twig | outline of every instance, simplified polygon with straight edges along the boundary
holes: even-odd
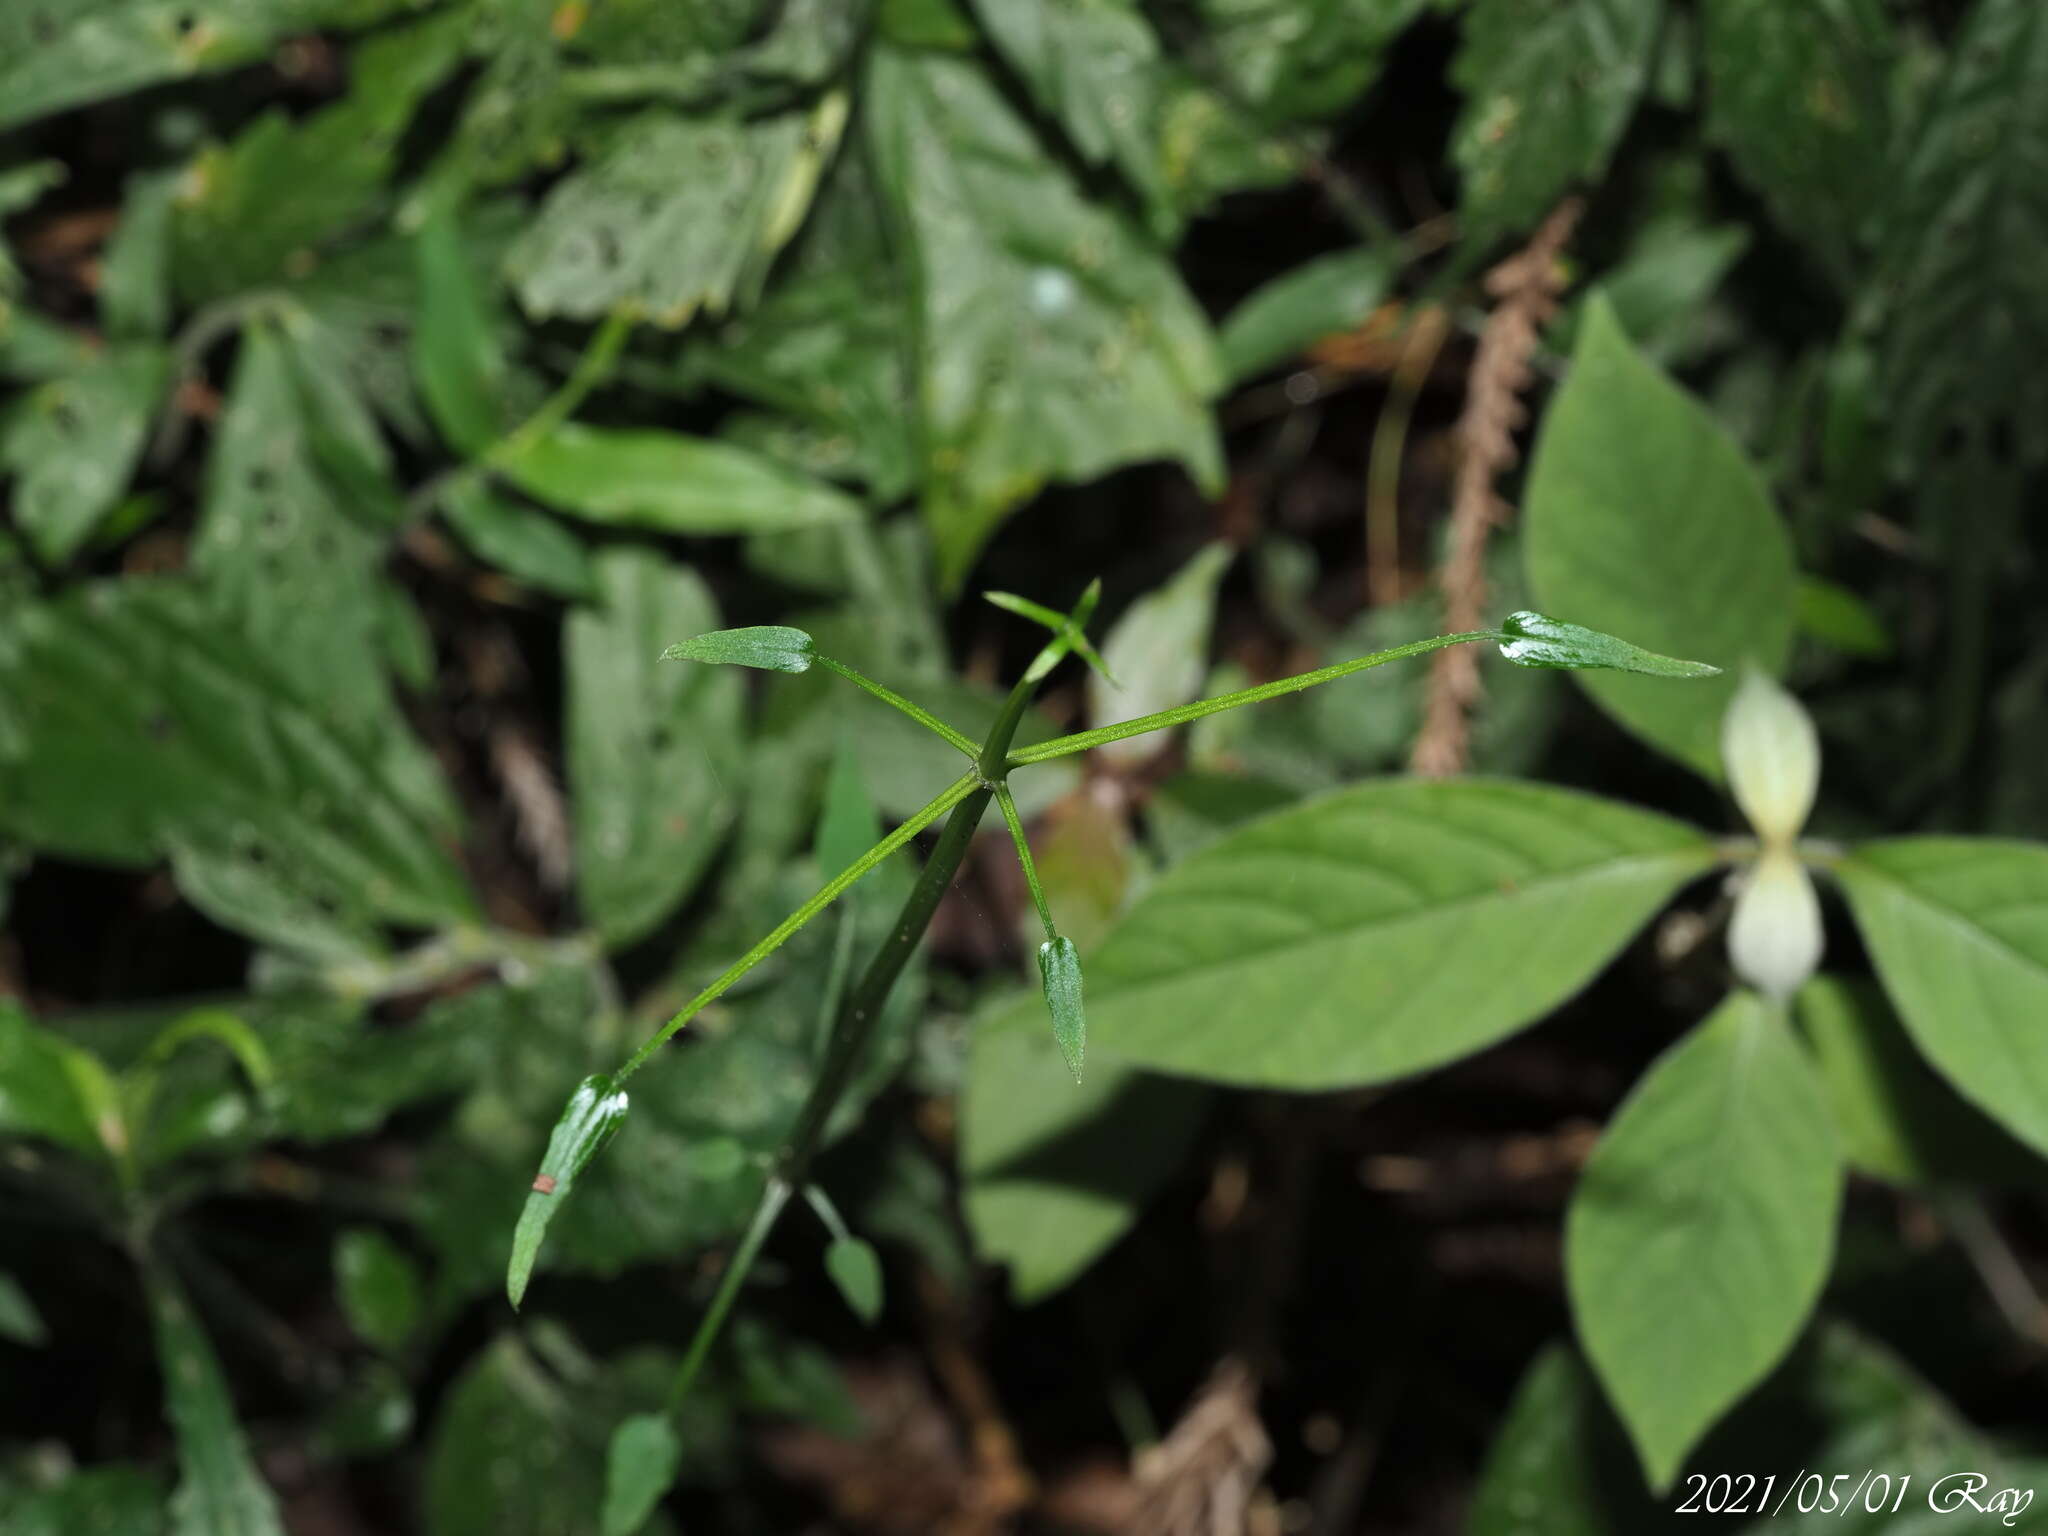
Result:
[[[1495,481],[1518,460],[1514,436],[1528,415],[1521,398],[1529,383],[1542,328],[1556,312],[1564,281],[1558,262],[1581,213],[1582,203],[1573,197],[1552,212],[1525,249],[1488,272],[1483,285],[1496,304],[1483,329],[1468,380],[1466,402],[1457,429],[1459,456],[1447,550],[1439,576],[1447,631],[1475,627],[1486,606],[1485,553],[1488,536],[1509,510],[1494,491]],[[1440,654],[1432,664],[1423,724],[1410,761],[1415,773],[1441,778],[1463,771],[1469,760],[1469,712],[1481,693],[1477,657],[1459,650]]]

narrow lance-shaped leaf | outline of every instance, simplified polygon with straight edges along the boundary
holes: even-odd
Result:
[[[739,665],[794,674],[808,671],[817,653],[811,636],[803,631],[783,626],[753,626],[710,632],[672,645],[663,652],[664,659]]]
[[[1608,634],[1531,611],[1511,613],[1502,623],[1501,655],[1510,662],[1524,667],[1580,670],[1607,669],[1671,678],[1698,678],[1718,675],[1722,669],[1707,663],[1676,658],[1652,652]]]
[[[879,1259],[873,1247],[861,1238],[847,1234],[835,1238],[828,1246],[824,1261],[826,1271],[850,1309],[866,1324],[872,1326],[880,1315],[884,1295],[883,1275]]]
[[[218,1360],[202,1328],[166,1273],[154,1272],[148,1277],[166,1411],[177,1442],[179,1484],[169,1506],[171,1536],[284,1536],[275,1498],[257,1471]]]
[[[492,327],[488,305],[468,259],[453,210],[439,206],[429,216],[416,237],[416,264],[420,287],[419,319],[413,335],[413,365],[421,393],[437,424],[455,448],[472,455],[487,447],[500,433],[505,358]]]
[[[611,1437],[608,1451],[605,1490],[600,1523],[601,1536],[633,1536],[641,1530],[673,1482],[682,1454],[682,1445],[666,1413],[652,1412],[633,1415],[621,1422]]]
[[[1082,1076],[1085,1042],[1082,975],[1077,948],[1070,939],[1056,934],[1042,943],[1037,954],[1043,990],[1053,1022],[1054,1038],[1069,1069],[1078,1083]]]
[[[628,1111],[628,1094],[614,1086],[609,1075],[599,1074],[586,1078],[572,1094],[557,1123],[515,1231],[507,1279],[508,1298],[516,1309],[521,1303],[548,1224],[572,1190],[575,1179],[616,1132]]]

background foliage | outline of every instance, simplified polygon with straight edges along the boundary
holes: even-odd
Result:
[[[1986,1471],[1996,1487],[2040,1480],[2048,986],[2048,653],[2032,507],[2048,450],[2048,8],[2008,0],[11,0],[0,34],[0,1526],[43,1533],[1123,1530],[1646,1531],[1705,1473]],[[838,1211],[788,1221],[670,1442],[650,1415],[814,1072],[830,978],[879,938],[913,871],[899,855],[724,998],[634,1083],[634,1115],[555,1220],[520,1315],[498,1295],[512,1232],[562,1101],[958,769],[947,746],[832,680],[656,662],[664,645],[724,625],[786,623],[977,737],[1040,639],[985,587],[1065,606],[1099,574],[1113,686],[1069,667],[1023,726],[1020,746],[1533,606],[1729,672],[1715,683],[1518,671],[1460,652],[1018,772],[1041,876],[1088,969],[1089,1069],[1075,1087],[1031,982],[1037,923],[997,831],[951,893],[818,1169]],[[1783,678],[1817,721],[1824,775],[1803,857],[1826,872],[1827,964],[1788,1013],[1729,981],[1727,865],[1750,857],[1720,731],[1745,665]]]

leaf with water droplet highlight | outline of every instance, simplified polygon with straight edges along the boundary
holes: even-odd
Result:
[[[721,664],[732,664],[796,674],[808,671],[816,654],[813,638],[804,631],[784,626],[753,626],[709,632],[670,646],[663,653],[663,659],[690,660]]]
[[[571,1095],[557,1123],[515,1231],[507,1278],[507,1294],[515,1310],[521,1303],[548,1224],[571,1191],[575,1179],[622,1125],[628,1111],[628,1096],[605,1074],[585,1078]]]
[[[828,1274],[851,1310],[866,1324],[872,1326],[880,1315],[883,1299],[883,1276],[878,1256],[872,1246],[860,1238],[848,1235],[832,1240],[826,1251],[824,1263]]]
[[[1063,936],[1054,936],[1043,943],[1037,952],[1043,989],[1053,1022],[1055,1040],[1077,1083],[1081,1080],[1085,1043],[1085,1024],[1082,1000],[1083,986],[1078,951],[1071,940]]]
[[[1657,654],[1600,631],[1564,622],[1533,611],[1520,611],[1503,620],[1500,650],[1504,658],[1520,666],[1581,670],[1606,669],[1673,678],[1702,678],[1716,675],[1722,670],[1714,665]]]

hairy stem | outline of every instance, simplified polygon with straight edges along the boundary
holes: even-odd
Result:
[[[888,704],[937,735],[973,760],[981,753],[980,744],[911,701],[828,656],[817,654],[813,657],[814,665],[824,668],[852,682],[873,696]]]
[[[1028,888],[1048,939],[1056,938],[1056,930],[1047,899],[1035,867],[1025,831],[1012,794],[1006,782],[998,782],[994,791],[997,803],[1010,832]]]

